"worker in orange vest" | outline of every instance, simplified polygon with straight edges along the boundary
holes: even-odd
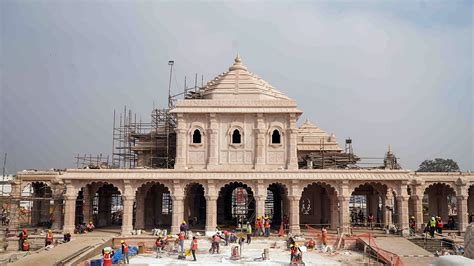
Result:
[[[265,237],[269,237],[270,235],[270,220],[268,216],[266,217],[265,218],[264,226],[265,230]]]
[[[47,235],[46,233],[45,246],[51,245],[53,242],[53,234],[51,230],[48,230]]]
[[[193,261],[196,261],[196,257],[195,253],[198,247],[197,241],[196,237],[193,237],[193,239],[191,243],[191,248],[190,248],[192,253],[193,259]]]
[[[186,232],[182,231],[178,234],[178,238],[180,250],[181,255],[183,252],[184,254],[184,247],[185,233]]]
[[[29,251],[30,247],[30,245],[28,239],[25,239],[22,244],[22,251]]]
[[[110,247],[106,247],[105,249],[104,247],[103,253],[103,257],[104,263],[103,261],[103,266],[112,266],[112,262],[111,259],[112,255],[113,255]]]
[[[121,244],[122,254],[124,259],[123,259],[125,264],[129,264],[129,248],[127,244],[126,244],[124,240],[121,240]]]
[[[255,233],[256,231],[256,236],[260,236],[261,234],[261,226],[262,226],[261,222],[261,218],[262,217],[258,216],[255,222],[255,227],[256,229]]]
[[[20,233],[18,237],[19,237],[19,249],[20,251],[24,250],[23,245],[25,240],[26,241],[28,238],[28,234],[27,229],[23,229]]]

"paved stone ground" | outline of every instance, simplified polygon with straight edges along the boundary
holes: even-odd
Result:
[[[206,239],[199,242],[199,248],[196,262],[191,261],[193,257],[188,257],[186,261],[177,259],[177,253],[170,253],[162,254],[160,258],[156,258],[154,253],[141,254],[132,258],[130,261],[131,264],[140,265],[191,265],[195,266],[200,265],[220,265],[224,264],[245,265],[288,265],[290,257],[289,252],[284,246],[285,241],[277,241],[279,242],[276,248],[269,248],[270,261],[263,261],[260,260],[263,249],[270,246],[270,242],[276,241],[257,240],[253,240],[251,245],[244,245],[241,260],[236,261],[230,260],[231,246],[221,246],[221,250],[220,254],[209,254],[208,251],[210,244]],[[306,265],[323,265],[328,266],[361,264],[363,261],[363,256],[360,252],[347,251],[337,252],[332,254],[324,253],[316,251],[308,251],[303,253],[303,259]],[[189,247],[188,241],[184,247]]]
[[[72,239],[69,243],[60,244],[48,250],[44,250],[39,252],[32,251],[32,252],[23,252],[19,255],[23,257],[8,265],[16,265],[20,266],[29,265],[52,265],[56,262],[66,258],[72,254],[80,250],[85,247],[94,245],[104,242],[117,234],[99,232],[88,233],[90,234],[78,235],[73,235]]]

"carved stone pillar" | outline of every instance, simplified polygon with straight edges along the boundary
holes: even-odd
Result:
[[[349,233],[350,222],[349,211],[349,204],[350,196],[346,195],[342,196],[338,196],[339,205],[339,226],[342,232],[345,233]]]
[[[349,202],[351,195],[352,191],[349,190],[349,181],[347,180],[343,180],[339,185],[339,194],[338,198],[339,208],[339,227],[342,233],[349,233],[350,224],[349,209]]]
[[[123,210],[122,223],[121,234],[124,235],[130,235],[133,229],[133,206],[135,199],[135,189],[132,185],[129,180],[124,180],[123,183],[124,187],[123,196],[122,194]]]
[[[144,224],[145,216],[145,201],[146,193],[145,189],[142,189],[136,196],[136,213],[135,228],[138,229],[144,229],[145,227],[145,222]]]
[[[71,183],[67,183],[66,185],[66,189],[64,197],[64,220],[63,231],[71,233],[73,233],[75,228],[75,215],[76,207],[77,191],[76,187],[72,184]]]
[[[180,225],[182,222],[184,218],[184,196],[182,195],[174,195],[172,196],[173,204],[172,222],[171,229],[171,233],[175,234],[179,233],[180,229]]]
[[[217,118],[215,113],[211,113],[210,115],[209,113],[209,126],[208,133],[209,137],[208,146],[208,162],[207,169],[215,169],[218,165],[218,140],[219,126],[217,122]]]
[[[187,141],[186,136],[186,122],[183,114],[177,114],[177,128],[175,129],[176,135],[176,148],[175,169],[184,169],[186,165],[186,145]]]
[[[53,216],[53,220],[52,229],[59,230],[61,229],[62,219],[62,212],[63,202],[62,198],[58,197],[55,197],[54,199]]]
[[[330,194],[329,201],[330,207],[329,205],[330,215],[330,228],[334,230],[335,229],[337,228],[339,223],[338,208],[338,202],[337,195],[333,193],[334,194]]]
[[[16,200],[10,201],[10,210],[9,214],[10,222],[10,228],[14,230],[19,229],[19,212],[18,214],[19,208],[19,200],[17,200],[21,195],[21,189],[20,182],[16,180],[11,183],[11,196]]]
[[[396,197],[397,202],[398,220],[399,226],[402,231],[402,235],[406,236],[407,235],[409,234],[409,220],[408,203],[408,199],[409,199],[408,195],[402,195]]]
[[[208,180],[205,191],[206,205],[206,219],[205,232],[206,236],[212,236],[215,232],[217,225],[217,217],[218,215],[217,210],[217,206],[218,192],[215,185],[213,180]]]
[[[84,223],[88,223],[92,221],[91,218],[91,204],[92,204],[90,187],[89,186],[85,186],[83,189],[83,215]]]
[[[393,199],[393,191],[390,189],[389,189],[383,201],[383,221],[385,227],[387,228],[393,224],[393,221],[392,216],[394,208]]]
[[[288,196],[290,208],[289,225],[289,231],[294,235],[299,235],[301,231],[300,230],[300,213],[299,204],[301,196],[301,195],[297,196],[297,195]]]
[[[64,200],[64,220],[63,231],[71,233],[73,233],[75,228],[75,219],[76,199],[76,195],[65,195]]]
[[[422,202],[423,198],[423,195],[412,195],[411,197],[413,201],[413,215],[415,218],[416,224],[416,228],[420,230],[424,229],[423,212],[423,206]]]
[[[265,216],[265,202],[267,195],[267,189],[265,185],[262,180],[258,180],[256,183],[255,191],[254,195],[256,212],[256,217],[261,216]]]
[[[469,224],[468,219],[467,201],[468,197],[467,195],[459,195],[461,196],[457,196],[457,206],[458,226],[458,230],[462,232],[466,230],[467,225]]]
[[[296,118],[296,114],[291,112],[290,117],[290,126],[287,130],[288,140],[288,146],[287,144],[288,150],[287,169],[291,170],[295,170],[298,169],[297,150],[297,133]]]
[[[262,113],[258,113],[257,116],[257,126],[255,130],[256,139],[255,146],[255,169],[263,169],[265,166],[265,146],[266,148],[265,141],[265,126],[264,122],[263,115]]]
[[[123,209],[122,226],[121,231],[122,235],[130,235],[133,229],[133,206],[135,198],[135,195],[131,194],[133,195],[123,195],[122,197],[123,205]]]
[[[208,195],[210,196],[205,196],[206,200],[206,225],[205,227],[206,235],[211,235],[215,232],[217,225],[217,200],[218,196],[216,195]]]

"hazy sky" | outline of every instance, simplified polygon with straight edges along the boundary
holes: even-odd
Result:
[[[262,2],[212,1],[17,1],[1,0],[1,32],[0,151],[9,155],[7,167],[10,173],[27,168],[43,169],[73,167],[76,153],[110,154],[112,150],[112,118],[114,109],[122,110],[124,105],[134,110],[145,121],[154,105],[165,105],[169,73],[168,60],[175,60],[176,78],[173,82],[173,91],[181,91],[185,75],[203,74],[205,81],[227,70],[238,51],[249,69],[298,102],[299,108],[304,111],[300,124],[307,118],[328,132],[333,132],[342,146],[345,138],[352,137],[355,154],[364,157],[382,157],[390,144],[404,168],[416,170],[421,161],[434,157],[453,158],[463,170],[474,170],[473,63],[473,1],[334,1],[328,2],[274,1]]]

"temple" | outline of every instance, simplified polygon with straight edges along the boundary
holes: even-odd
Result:
[[[289,230],[294,234],[299,234],[306,224],[345,231],[354,223],[350,213],[361,212],[366,216],[373,214],[379,227],[394,226],[403,231],[407,231],[409,216],[415,216],[419,228],[433,215],[441,216],[443,220],[454,219],[459,231],[464,231],[474,210],[474,173],[421,173],[401,169],[392,151],[388,152],[383,166],[376,168],[357,168],[359,157],[352,153],[351,140],[345,140],[346,147],[341,147],[334,134],[325,131],[309,121],[297,126],[301,113],[296,102],[247,69],[238,55],[227,71],[219,75],[197,90],[189,92],[166,113],[154,112],[156,121],[166,121],[166,127],[157,126],[145,132],[131,129],[127,136],[135,144],[129,148],[133,166],[124,168],[107,167],[67,169],[63,171],[21,171],[12,182],[12,199],[22,199],[22,193],[27,187],[32,189],[34,195],[31,225],[40,225],[52,219],[54,228],[72,232],[77,224],[92,221],[99,227],[121,226],[122,234],[129,235],[134,229],[155,228],[167,228],[176,233],[182,220],[191,221],[194,228],[210,233],[218,226],[236,225],[240,221],[253,221],[256,216],[271,216],[274,226],[279,226],[285,216],[289,217]],[[13,215],[19,211],[20,205],[13,204],[10,211]],[[12,219],[11,224],[18,227],[21,219]],[[166,116],[165,120],[159,120],[160,115]]]

